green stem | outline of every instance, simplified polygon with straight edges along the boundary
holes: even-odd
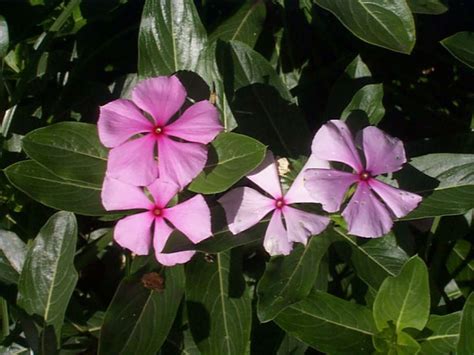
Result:
[[[9,333],[9,320],[8,307],[7,303],[5,299],[0,297],[0,305],[2,317],[2,338],[8,337]]]

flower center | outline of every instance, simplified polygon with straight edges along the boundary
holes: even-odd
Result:
[[[155,136],[156,135],[161,135],[164,131],[164,127],[160,126],[156,126],[154,129]]]
[[[283,198],[279,198],[275,200],[275,207],[278,209],[282,209],[286,204]]]
[[[366,181],[370,179],[371,177],[371,176],[370,172],[366,171],[362,171],[359,175],[360,180],[362,181]]]
[[[157,217],[162,216],[163,212],[163,209],[158,207],[155,207],[152,211],[153,214]]]

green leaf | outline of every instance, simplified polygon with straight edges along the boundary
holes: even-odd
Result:
[[[195,7],[193,0],[147,0],[144,7],[139,32],[139,49],[138,72],[141,77],[151,77],[161,75],[169,75],[180,70],[196,70],[198,63],[198,59],[207,42],[207,35]]]
[[[368,122],[372,125],[377,125],[383,117],[385,113],[385,109],[383,105],[383,84],[370,84],[363,87],[357,91],[350,102],[343,111],[340,119],[345,120],[352,114],[356,114],[361,111],[365,114],[368,119]]]
[[[134,275],[123,280],[119,286],[106,312],[100,335],[98,355],[113,354],[156,354],[167,337],[177,313],[183,295],[185,279],[182,265],[169,268],[164,268],[161,276],[155,272]],[[156,286],[151,281],[161,277],[165,278],[162,290],[159,281]]]
[[[320,291],[316,291],[304,300],[292,305],[281,312],[275,320],[280,327],[293,336],[321,352],[333,353],[364,354],[371,353],[372,348],[371,337],[375,334],[376,330],[371,310],[366,307],[340,299],[329,294]]]
[[[23,267],[27,249],[25,243],[13,232],[2,230],[0,228],[0,281],[10,284],[17,284],[19,276]]]
[[[310,293],[319,271],[319,264],[322,258],[325,255],[330,243],[326,233],[317,236],[313,236],[306,247],[299,243],[289,256],[278,256],[274,257],[267,263],[265,271],[257,286],[258,301],[257,308],[257,314],[260,321],[265,322],[272,320],[286,307],[303,299]]]
[[[472,174],[474,167],[474,154],[453,154],[441,153],[439,154],[430,154],[412,159],[409,166],[406,167],[398,174],[401,184],[408,185],[406,189],[420,194],[424,196],[423,200],[419,207],[402,219],[406,220],[440,216],[464,214],[474,207],[474,174]]]
[[[287,334],[286,334],[276,354],[277,355],[305,355],[308,348],[308,345],[291,336]]]
[[[416,337],[421,346],[421,353],[428,355],[442,355],[455,352],[459,336],[459,331],[461,319],[461,312],[457,312],[450,314],[441,316],[437,315],[431,315],[425,329]]]
[[[209,37],[209,41],[213,41],[218,39],[226,41],[230,41],[237,40],[245,43],[253,48],[262,29],[266,14],[265,2],[261,0],[247,0],[245,4],[233,15],[221,23],[212,33]]]
[[[439,0],[406,0],[412,12],[422,14],[437,15],[441,14],[447,11],[448,7]]]
[[[9,36],[8,25],[4,17],[0,15],[0,59],[4,57],[7,54],[9,45]]]
[[[471,243],[466,240],[458,240],[453,247],[446,262],[446,267],[452,277],[466,298],[474,289],[474,260],[472,257],[474,250]]]
[[[108,150],[99,142],[96,125],[74,122],[62,122],[56,124],[35,130],[27,134],[23,140],[23,148],[29,157],[53,172],[56,175],[64,179],[89,183],[101,187],[105,174]]]
[[[237,254],[229,251],[217,254],[214,262],[208,262],[202,257],[195,257],[186,267],[186,298],[188,315],[192,334],[199,349],[203,354],[212,354],[219,355],[223,354],[238,355],[247,353],[251,327],[251,300],[243,278]]]
[[[102,215],[107,213],[103,208],[101,202],[101,188],[95,185],[83,182],[76,182],[63,179],[55,175],[34,161],[22,161],[9,166],[4,170],[5,174],[11,183],[17,188],[22,191],[35,200],[45,205],[53,208],[72,212],[85,215]]]
[[[68,212],[60,211],[53,215],[44,225],[28,250],[18,284],[18,305],[24,309],[29,315],[35,314],[41,316],[44,320],[45,326],[52,325],[59,343],[61,329],[68,304],[78,279],[78,275],[73,265],[77,238],[77,224],[75,216]]]
[[[393,323],[397,332],[407,328],[413,328],[422,330],[428,320],[430,305],[430,299],[428,277],[428,273],[425,263],[418,257],[412,257],[405,265],[398,276],[394,277],[388,277],[382,284],[377,294],[373,307],[375,323],[380,331],[388,326],[389,322]]]
[[[208,155],[208,161],[204,170],[190,185],[189,189],[194,192],[208,194],[212,194],[222,192],[228,189],[247,174],[253,170],[261,163],[265,156],[266,146],[256,140],[246,136],[230,132],[220,134],[211,144]]]
[[[466,355],[474,353],[474,337],[472,336],[472,332],[474,328],[474,293],[472,293],[467,299],[465,304],[463,308],[461,322],[459,340],[457,346],[457,353],[460,355]]]
[[[315,0],[316,4],[331,12],[341,21],[344,26],[356,36],[366,42],[375,45],[395,51],[407,54],[411,53],[416,41],[414,18],[405,0],[381,0],[376,2],[368,0]]]
[[[447,38],[443,39],[440,43],[456,58],[468,66],[474,69],[474,32],[459,32]]]

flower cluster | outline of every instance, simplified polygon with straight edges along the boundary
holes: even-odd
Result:
[[[174,197],[202,171],[207,159],[207,145],[222,131],[217,110],[207,99],[190,105],[186,100],[186,90],[176,76],[147,79],[141,82],[134,88],[131,100],[118,99],[101,107],[98,125],[100,139],[104,145],[110,148],[107,171],[102,190],[102,203],[107,210],[142,210],[117,222],[113,238],[120,245],[139,255],[148,254],[152,247],[159,262],[167,266],[187,262],[194,255],[193,250],[166,254],[161,252],[174,228],[180,231],[194,244],[212,236],[210,210],[202,196],[198,195],[178,204],[170,204]],[[324,210],[329,213],[340,211],[346,196],[350,198],[342,213],[350,234],[369,238],[382,236],[391,229],[394,218],[401,218],[414,209],[421,200],[420,196],[392,187],[374,177],[399,170],[406,161],[403,145],[401,141],[386,134],[375,127],[367,127],[360,132],[355,140],[344,122],[332,119],[316,133],[312,146],[312,154],[288,191],[283,192],[273,154],[269,151],[261,165],[246,177],[255,187],[238,187],[225,194],[217,200],[224,208],[229,230],[234,234],[238,234],[254,226],[271,213],[263,244],[270,255],[290,254],[294,242],[306,244],[309,237],[321,233],[329,224],[330,218],[303,210],[301,204],[321,204]],[[353,172],[334,170],[329,162],[338,162],[347,165]],[[350,186],[357,185],[352,197]],[[363,151],[361,155],[355,141]]]

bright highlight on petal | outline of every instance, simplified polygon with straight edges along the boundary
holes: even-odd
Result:
[[[263,244],[266,251],[271,255],[287,255],[291,252],[292,248],[292,243],[288,241],[287,232],[284,227],[282,220],[282,213],[280,210],[276,210],[273,214],[269,224],[265,235]]]
[[[283,211],[283,213],[288,232],[288,241],[302,243],[306,245],[308,237],[319,234],[327,227],[330,221],[329,217],[325,217],[303,211],[290,207],[286,207]]]
[[[276,198],[280,198],[282,196],[282,192],[278,175],[278,172],[275,160],[272,152],[268,151],[262,163],[253,171],[247,175],[247,178],[253,182],[265,191],[269,193],[272,197]]]
[[[115,179],[106,176],[103,183],[101,196],[102,198],[102,202],[106,210],[110,211],[117,210],[140,209],[148,209],[152,208],[154,204],[145,196],[142,189],[133,185],[127,184]]]
[[[151,226],[154,220],[152,215],[148,212],[141,213],[126,217],[118,221],[114,231],[114,240],[121,246],[132,251],[134,253],[138,255],[148,255],[151,245]]]
[[[173,229],[169,227],[163,219],[156,219],[154,229],[153,243],[155,254],[156,259],[163,265],[167,266],[171,266],[188,262],[196,252],[192,251],[186,251],[174,253],[161,253]]]
[[[405,216],[417,207],[422,200],[421,196],[399,189],[393,187],[374,179],[369,182],[370,187],[378,194],[383,201],[390,209],[397,218],[401,218]]]

